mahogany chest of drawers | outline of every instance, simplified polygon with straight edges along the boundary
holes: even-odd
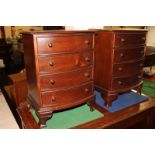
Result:
[[[23,33],[22,37],[23,41],[25,65],[27,73],[28,91],[28,101],[36,111],[39,118],[39,122],[41,127],[45,126],[47,121],[52,115],[53,111],[66,109],[86,103],[92,108],[92,104],[95,102],[94,89],[94,83],[93,85],[94,77],[94,32],[90,31],[56,31],[43,31],[37,32]]]
[[[95,43],[95,87],[102,92],[102,95],[104,99],[107,106],[111,106],[113,100],[117,99],[118,94],[121,93],[128,91],[132,89],[137,89],[135,90],[140,91],[142,84],[142,78],[143,74],[142,72],[144,60],[145,53],[145,49],[146,35],[147,31],[143,30],[109,30],[99,30],[96,32]]]

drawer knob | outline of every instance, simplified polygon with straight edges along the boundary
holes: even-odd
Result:
[[[145,52],[143,50],[139,52],[142,54]]]
[[[89,89],[87,88],[85,88],[85,92],[88,93],[89,91]]]
[[[52,101],[55,101],[57,99],[55,98],[57,97],[53,96],[51,97]]]
[[[142,62],[141,64],[139,64],[140,67],[144,67],[143,66]]]
[[[54,66],[54,62],[50,61],[49,64],[50,66]]]
[[[121,38],[121,42],[124,42],[126,40],[123,38]]]
[[[53,46],[52,43],[49,43],[48,46],[50,48]]]
[[[85,73],[84,76],[86,77],[90,77],[90,74],[89,73]]]
[[[89,62],[90,61],[89,57],[85,57],[85,61]]]
[[[124,53],[120,53],[120,56],[123,57],[124,57]]]
[[[123,70],[122,67],[119,67],[118,70],[121,71]]]
[[[143,40],[145,40],[145,37],[140,38]]]
[[[55,84],[55,80],[50,80],[50,82],[53,86]]]
[[[122,81],[118,81],[118,84],[121,85],[123,84]]]
[[[139,75],[139,76],[136,77],[139,79],[141,79],[143,77]]]
[[[89,40],[85,40],[84,43],[88,45],[90,44],[90,41]]]

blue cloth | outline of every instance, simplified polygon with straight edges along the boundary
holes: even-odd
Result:
[[[104,101],[102,97],[101,98],[101,94],[97,91],[95,91],[96,97],[96,103],[100,106],[108,111],[114,113],[112,112],[116,112],[125,108],[129,107],[138,103],[143,102],[149,99],[148,98],[147,96],[140,95],[136,93],[131,91],[132,92],[129,92],[119,95],[117,99],[112,102],[112,106],[111,107],[107,107],[104,105]]]

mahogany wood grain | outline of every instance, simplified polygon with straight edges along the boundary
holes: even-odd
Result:
[[[97,30],[96,32],[95,43],[95,87],[102,92],[102,97],[103,97],[105,101],[105,105],[110,106],[112,105],[112,101],[115,100],[120,92],[125,92],[135,88],[140,91],[142,78],[143,76],[141,75],[142,69],[144,65],[144,61],[146,37],[146,31],[137,31],[118,30],[120,31],[114,30],[109,31],[105,30]]]
[[[136,58],[143,59],[144,59],[144,47],[139,47],[141,48],[137,47],[139,48],[127,48],[119,49],[115,49],[114,56],[115,54],[114,59],[114,63],[119,63],[129,61],[133,61],[138,59]]]
[[[62,36],[48,37],[39,37],[37,38],[38,48],[38,52],[39,54],[58,53],[64,53],[69,52],[69,53],[76,50],[77,51],[85,50],[89,50],[93,48],[93,38],[91,34],[84,34],[82,35],[69,35],[68,37],[64,36],[60,35]]]
[[[26,100],[26,97],[28,93],[27,85],[26,80],[26,75],[25,71],[21,73],[13,74],[9,75],[10,80],[11,79],[13,87],[12,89],[13,89],[11,93],[11,98],[12,96],[11,100],[12,99],[16,105],[17,108],[20,104],[21,103]]]
[[[41,93],[42,101],[43,106],[52,106],[54,110],[62,105],[67,104],[71,104],[75,102],[80,101],[82,99],[87,98],[92,96],[94,88],[93,87],[93,83],[91,82],[84,84],[80,86],[69,87],[64,89],[59,90],[59,89],[56,90],[43,92]],[[55,109],[54,108],[55,106]]]
[[[90,121],[87,122],[73,127],[73,129],[155,129],[155,99],[153,98],[149,98],[149,100],[142,103],[137,104],[127,108],[114,113],[110,113],[102,108],[98,107],[100,106],[95,105],[95,108],[103,113],[104,115],[103,117]],[[24,105],[19,108],[18,107],[18,112],[21,117],[23,123],[23,128],[28,129],[33,129],[40,128],[39,126],[32,115],[27,106],[27,102],[25,102],[25,105]]]
[[[36,102],[39,104],[40,99],[38,83],[38,74],[37,76],[38,66],[37,66],[35,61],[36,59],[36,53],[35,46],[37,45],[33,44],[33,36],[27,34],[23,36],[22,40],[23,40],[24,56],[25,65],[26,71],[26,75],[28,90],[28,94],[32,94],[31,95],[35,101]]]
[[[56,55],[48,56],[43,56],[38,58],[39,68],[39,70],[40,74],[49,73],[54,73],[67,71],[72,70],[79,69],[79,68],[88,66],[93,64],[93,51],[88,51],[86,52],[81,52],[79,53],[75,52],[71,54]]]
[[[143,70],[144,63],[144,59],[136,61],[132,62],[129,62],[129,61],[125,63],[114,64],[113,67],[113,77],[117,77],[130,76],[131,74],[133,75],[139,73],[137,72],[142,72]]]
[[[102,112],[104,115],[105,116],[80,125],[74,127],[74,129],[102,129],[100,128],[109,129],[125,129],[130,128],[143,129],[147,128],[147,129],[151,128],[155,128],[155,113],[154,115],[155,109],[155,99],[153,98],[149,98],[149,100],[145,102],[141,103],[135,105],[122,110],[114,113],[110,113],[96,105],[95,104],[95,108]]]
[[[72,71],[65,72],[53,74],[43,75],[39,76],[40,78],[40,87],[42,91],[48,90],[50,89],[63,88],[73,86],[71,87],[81,85],[81,83],[83,83],[88,82],[93,80],[93,77],[92,66],[89,66],[89,67],[76,70]],[[77,77],[75,78],[72,77]]]
[[[115,45],[113,45],[117,48],[118,47],[122,47],[120,48],[125,47],[131,47],[131,46],[135,47],[135,45],[137,46],[141,46],[145,45],[146,40],[146,36],[145,31],[133,32],[134,31],[126,32],[128,31],[124,32],[123,31],[121,32],[116,32],[115,35]]]
[[[130,88],[132,85],[134,87],[136,84],[141,82],[142,80],[142,76],[143,76],[142,72],[134,75],[132,75],[125,77],[113,78],[112,81],[112,90],[117,90],[125,88]]]
[[[94,88],[94,83],[93,85],[94,77],[94,31],[63,31],[46,31],[23,33],[23,39],[25,59],[26,68],[27,72],[28,92],[28,98],[27,102],[35,109],[37,114],[39,118],[39,123],[41,127],[45,126],[47,120],[51,117],[54,110],[61,110],[69,108],[83,104],[87,102],[91,110],[93,109],[91,107],[95,101],[95,97],[93,92]],[[84,69],[87,67],[88,69]]]

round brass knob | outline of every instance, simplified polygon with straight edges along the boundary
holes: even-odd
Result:
[[[90,61],[89,57],[85,57],[85,61],[89,62]]]
[[[90,44],[89,40],[85,40],[84,43],[88,45],[89,44]]]
[[[123,70],[122,67],[119,67],[118,70],[121,71]]]
[[[140,38],[143,40],[145,40],[145,37]]]
[[[141,79],[143,77],[139,75],[139,76],[136,77],[139,79]]]
[[[140,67],[144,67],[143,66],[142,62],[141,64],[139,64]]]
[[[52,43],[49,43],[48,46],[50,48],[53,46]]]
[[[126,40],[123,38],[121,38],[121,42],[124,42]]]
[[[53,86],[55,84],[55,80],[50,80],[50,82]]]
[[[84,76],[86,77],[90,77],[89,73],[85,73]]]
[[[89,91],[89,89],[87,88],[85,88],[85,92],[88,93]]]
[[[50,66],[54,66],[54,62],[50,61],[49,64]]]
[[[118,81],[118,84],[121,85],[123,84],[122,81]]]
[[[120,53],[120,56],[123,57],[124,57],[124,53]]]
[[[55,101],[57,99],[55,98],[57,97],[53,96],[51,97],[52,101]]]
[[[145,52],[142,50],[139,52],[142,54]]]

